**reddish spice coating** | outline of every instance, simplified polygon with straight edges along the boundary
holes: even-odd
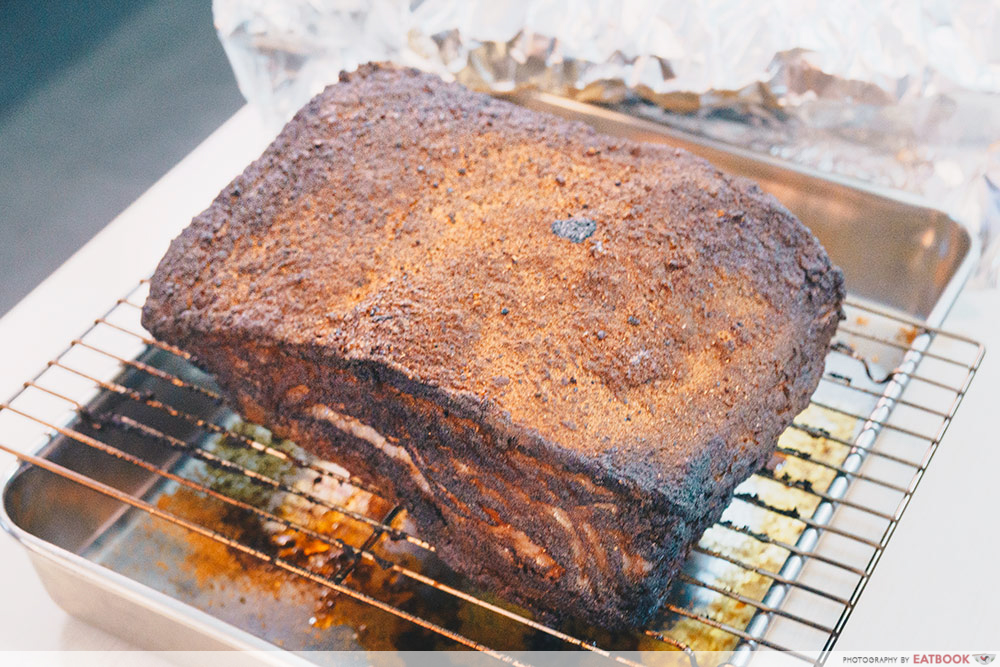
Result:
[[[155,273],[142,321],[156,336],[193,352],[243,410],[322,455],[340,458],[411,506],[418,523],[452,566],[546,614],[574,615],[615,628],[643,622],[655,611],[669,579],[700,532],[718,518],[735,486],[768,458],[781,431],[806,404],[822,373],[826,349],[840,316],[844,280],[810,232],[775,200],[749,181],[727,175],[684,151],[605,137],[586,127],[490,98],[415,71],[368,64],[319,95],[298,113],[273,144],[176,239]],[[387,446],[403,448],[410,464],[356,434],[341,436],[346,423],[333,412],[384,435]],[[521,476],[522,499],[510,494],[515,480],[491,469]],[[616,508],[598,517],[600,502]]]

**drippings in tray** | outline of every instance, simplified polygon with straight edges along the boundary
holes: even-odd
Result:
[[[309,500],[310,496],[378,521],[388,518],[392,529],[413,533],[405,511],[395,511],[388,501],[342,481],[348,474],[335,465],[315,461],[291,442],[275,440],[266,429],[242,421],[231,428],[240,436],[288,454],[290,460],[310,461],[310,469],[249,449],[245,444],[220,437],[206,444],[206,449],[275,480],[298,493],[283,492],[258,484],[248,476],[205,466],[197,474],[201,483],[230,497],[270,512],[277,520],[268,520],[180,488],[160,498],[159,505],[325,577],[501,650],[559,647],[554,639],[492,611],[423,584],[338,546],[338,541],[365,550],[389,563],[427,576],[523,615],[527,613],[475,589],[448,569],[427,550]],[[789,552],[781,546],[756,540],[751,534],[767,536],[768,540],[794,544],[804,526],[795,516],[810,516],[820,499],[807,490],[824,490],[837,473],[814,462],[842,464],[849,448],[819,434],[850,441],[858,427],[857,419],[811,405],[795,422],[811,426],[810,432],[788,429],[779,440],[779,450],[802,452],[795,456],[776,454],[768,474],[779,481],[757,474],[737,488],[738,499],[757,500],[788,512],[782,515],[736,499],[727,510],[721,523],[706,531],[698,545],[704,549],[754,563],[766,571],[779,572]],[[187,577],[205,587],[228,585],[271,594],[293,596],[308,608],[301,630],[322,644],[322,633],[337,627],[349,628],[358,646],[369,650],[454,648],[456,644],[426,629],[321,586],[294,577],[252,557],[243,556],[213,540],[189,533],[185,534],[193,552],[183,561]],[[690,559],[686,573],[719,588],[759,601],[770,587],[771,579],[715,558],[710,571],[699,569],[697,559]],[[730,651],[739,639],[689,618],[666,614],[660,628],[663,633],[698,650]],[[737,628],[744,628],[755,613],[754,607],[713,591],[698,589],[689,610]],[[620,650],[658,651],[670,646],[640,633],[610,634],[597,629],[573,627],[566,630]],[[691,584],[676,582],[672,596],[690,594]],[[745,528],[751,535],[735,532],[734,527]]]

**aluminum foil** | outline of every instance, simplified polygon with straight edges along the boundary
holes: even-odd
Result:
[[[836,3],[805,0],[693,2],[689,0],[491,0],[213,0],[216,26],[244,96],[275,124],[282,123],[323,86],[365,61],[386,60],[430,71],[484,91],[508,92],[527,87],[614,106],[696,133],[824,171],[912,193],[963,222],[984,245],[978,283],[993,285],[1000,283],[1000,4],[995,0],[846,0]]]

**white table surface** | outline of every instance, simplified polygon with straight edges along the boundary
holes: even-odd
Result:
[[[967,289],[958,299],[944,327],[979,340],[987,346],[986,360],[836,647],[845,650],[947,650],[980,651],[1000,646],[1000,588],[996,576],[1000,559],[1000,442],[995,425],[1000,418],[1000,291]],[[244,108],[225,124],[0,320],[0,397],[9,396],[141,278],[149,274],[170,241],[242,168],[262,151],[271,137],[252,110]],[[22,549],[14,540],[0,535],[0,650],[113,650],[134,648],[130,643],[96,629],[66,614],[49,599]],[[73,664],[78,660],[72,654],[46,653],[44,663]],[[109,657],[103,664],[135,664],[136,653]],[[152,665],[164,662],[162,654],[147,654],[141,662]],[[13,458],[0,453],[0,469],[11,469]]]

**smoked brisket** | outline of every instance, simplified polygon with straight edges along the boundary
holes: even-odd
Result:
[[[368,64],[325,90],[303,108],[265,151],[173,243],[153,276],[142,322],[158,338],[188,351],[216,378],[238,411],[318,455],[339,463],[408,509],[421,534],[447,564],[500,596],[535,610],[547,619],[573,617],[614,629],[642,625],[655,613],[692,544],[721,514],[737,485],[769,460],[779,434],[806,405],[823,371],[825,353],[840,317],[844,280],[813,235],[779,203],[748,180],[730,176],[682,150],[601,136],[590,128],[513,105],[415,71]]]

